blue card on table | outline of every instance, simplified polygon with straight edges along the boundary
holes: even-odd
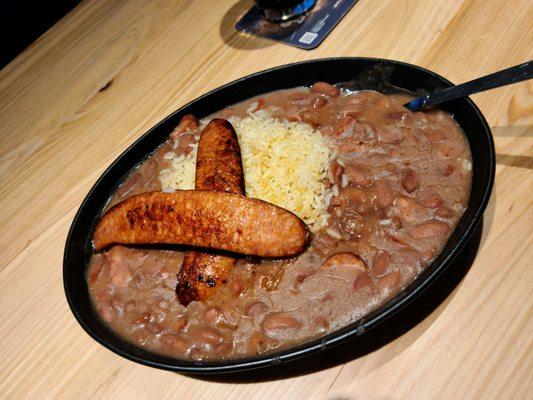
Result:
[[[277,41],[301,48],[309,50],[317,47],[357,1],[358,0],[318,0],[314,7],[307,13],[302,16],[288,21],[280,22],[272,22],[265,19],[261,14],[259,9],[255,6],[246,13],[236,25],[236,30]]]

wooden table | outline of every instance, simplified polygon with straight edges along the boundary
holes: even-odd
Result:
[[[238,34],[233,27],[239,16],[250,7],[252,1],[86,0],[0,72],[0,398],[131,399],[151,398],[314,399],[488,399],[533,399],[533,320],[532,216],[533,161],[533,82],[519,84],[473,96],[493,129],[498,159],[496,184],[485,217],[476,258],[470,269],[458,265],[424,300],[359,344],[277,370],[201,379],[153,369],[123,359],[94,342],[78,325],[68,308],[62,288],[62,253],[69,225],[84,196],[109,163],[133,141],[169,113],[208,90],[252,72],[295,61],[332,56],[369,56],[396,59],[427,67],[458,83],[533,58],[533,3],[529,0],[428,1],[424,0],[360,0],[319,48],[309,52]]]

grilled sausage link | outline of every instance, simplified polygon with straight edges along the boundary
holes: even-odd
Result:
[[[244,180],[240,150],[236,133],[228,121],[221,119],[214,119],[202,131],[198,146],[196,168],[195,189],[225,191],[245,195]],[[235,261],[233,257],[197,251],[190,251],[186,254],[178,276],[178,282],[176,288],[176,293],[181,304],[186,305],[195,300],[206,300],[220,284],[227,279]]]
[[[196,166],[195,188],[201,190],[210,190],[230,192],[244,195],[245,190],[244,179],[240,149],[237,136],[231,124],[226,120],[217,118],[212,120],[204,129],[201,134],[198,147]]]
[[[233,193],[197,190],[185,190],[172,193],[150,192],[137,195],[124,200],[107,211],[96,224],[93,237],[94,250],[99,251],[115,243],[128,244],[168,244],[189,245],[263,257],[279,257],[292,256],[302,253],[309,244],[309,232],[304,222],[291,212],[269,203]]]

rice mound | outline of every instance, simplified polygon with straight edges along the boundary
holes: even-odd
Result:
[[[238,136],[244,170],[246,195],[269,202],[289,210],[297,215],[315,230],[325,225],[328,219],[327,204],[332,195],[331,191],[324,184],[327,178],[329,167],[335,155],[327,139],[318,131],[309,125],[301,122],[292,122],[273,118],[267,110],[260,110],[255,112],[250,112],[243,118],[229,118]],[[194,149],[187,155],[177,155],[173,152],[167,153],[164,157],[171,160],[171,168],[160,171],[160,180],[164,191],[193,189],[194,185],[197,145],[191,145]]]

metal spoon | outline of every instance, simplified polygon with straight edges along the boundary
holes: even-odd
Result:
[[[416,111],[420,109],[447,101],[503,86],[533,78],[533,60],[522,64],[484,76],[468,82],[441,90],[432,93],[421,97],[417,98],[403,105],[411,111]]]

